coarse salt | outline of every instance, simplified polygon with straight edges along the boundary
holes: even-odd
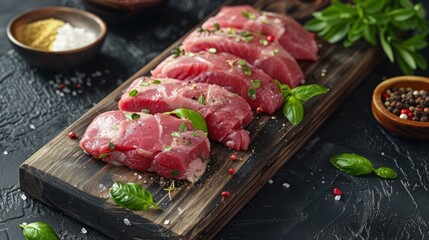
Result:
[[[337,201],[339,201],[341,199],[341,195],[336,195],[334,199]]]
[[[288,183],[283,183],[283,185],[285,188],[289,188],[290,186],[290,184]]]
[[[20,195],[21,199],[25,201],[27,198],[27,197],[24,193]]]
[[[272,184],[273,182],[273,180],[271,179],[267,181],[269,182],[267,183]]]
[[[8,155],[8,152],[6,151],[3,152],[4,155]]]
[[[164,225],[168,225],[170,221],[168,219],[164,221]]]
[[[52,46],[52,51],[62,51],[76,49],[88,45],[96,40],[95,34],[88,31],[82,28],[74,27],[68,23],[65,23],[64,25],[58,28],[57,32],[57,36]]]
[[[82,228],[81,231],[83,234],[86,234],[87,232],[86,228]]]
[[[123,220],[125,225],[126,225],[130,226],[131,224],[132,223],[128,220],[130,219],[124,218]]]

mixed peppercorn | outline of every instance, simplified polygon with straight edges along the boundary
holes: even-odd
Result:
[[[412,121],[429,122],[429,95],[427,91],[423,90],[415,90],[411,87],[403,88],[405,87],[397,88],[393,87],[386,90],[382,95],[382,99],[384,105],[388,111],[403,119],[414,120]]]

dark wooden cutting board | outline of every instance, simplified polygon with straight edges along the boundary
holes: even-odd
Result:
[[[295,153],[370,71],[381,61],[379,50],[362,44],[346,49],[339,45],[332,45],[321,42],[320,59],[317,63],[300,63],[306,76],[306,83],[318,83],[331,89],[328,93],[304,103],[305,117],[299,126],[291,126],[279,111],[273,116],[258,115],[248,127],[252,138],[249,151],[235,152],[239,160],[233,162],[229,159],[232,151],[216,143],[212,143],[212,154],[208,171],[197,184],[183,183],[172,193],[172,202],[156,175],[134,171],[124,167],[115,167],[91,158],[80,149],[78,140],[71,140],[66,136],[70,130],[81,136],[92,119],[100,113],[117,108],[117,100],[125,88],[138,76],[145,75],[167,56],[172,49],[179,44],[179,40],[138,72],[37,152],[21,165],[20,172],[21,189],[28,194],[96,229],[115,239],[147,239],[166,238],[187,239],[200,238],[205,239],[212,238],[263,186]],[[156,202],[162,207],[163,211],[149,210],[141,212],[127,210],[114,204],[107,194],[114,181],[140,183],[152,193]],[[313,1],[250,1],[255,7],[265,10],[286,13],[300,20],[307,18],[316,10],[328,2],[323,0]],[[222,200],[220,193],[226,190],[230,191],[231,195],[230,199]],[[232,166],[236,171],[236,175],[229,175],[228,170]],[[125,224],[123,219],[128,219],[132,225]],[[234,1],[235,5],[244,1]]]

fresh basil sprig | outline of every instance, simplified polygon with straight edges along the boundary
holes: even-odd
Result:
[[[397,178],[397,173],[393,169],[386,167],[375,168],[371,161],[364,157],[355,154],[349,153],[345,153],[334,156],[329,161],[337,168],[342,171],[351,175],[359,176],[360,175],[365,175],[370,173],[374,171],[379,177],[384,178],[391,178],[389,179]]]
[[[140,184],[132,183],[121,183],[115,182],[110,189],[109,193],[113,200],[119,205],[126,208],[133,210],[145,210],[153,206],[155,209],[162,210],[153,200],[152,196],[150,192],[142,188]]]
[[[396,60],[404,74],[412,75],[417,68],[426,69],[427,63],[424,57],[419,51],[423,49],[427,46],[426,38],[429,32],[428,21],[425,19],[426,13],[422,3],[413,4],[411,0],[352,0],[351,3],[343,3],[338,0],[332,0],[331,5],[321,11],[313,14],[313,18],[304,25],[308,30],[316,33],[330,43],[335,43],[344,39],[343,43],[344,47],[349,47],[360,39],[364,39],[370,44],[375,45],[379,42],[388,58],[392,63]],[[407,33],[411,33],[415,35],[406,39]]]
[[[281,84],[278,80],[274,80],[284,98],[285,102],[282,109],[284,115],[289,121],[293,125],[297,125],[302,121],[304,114],[304,110],[302,102],[306,101],[318,95],[325,93],[330,90],[322,86],[316,84],[304,85],[296,87],[292,89],[286,84]]]
[[[26,240],[57,240],[61,239],[58,236],[49,224],[42,222],[32,222],[34,223],[26,224],[27,225],[23,224],[18,225],[23,229],[23,234]]]
[[[207,125],[205,120],[203,116],[199,113],[195,111],[183,108],[178,108],[180,109],[176,109],[170,112],[166,112],[165,114],[173,114],[183,119],[187,119],[192,122],[191,123],[194,128],[203,131],[207,136]]]

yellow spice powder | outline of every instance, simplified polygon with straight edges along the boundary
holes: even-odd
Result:
[[[23,26],[18,30],[17,39],[24,44],[38,49],[45,50],[51,50],[53,42],[54,42],[57,36],[57,29],[66,24],[62,21],[54,18],[48,18],[50,19],[39,20]]]

